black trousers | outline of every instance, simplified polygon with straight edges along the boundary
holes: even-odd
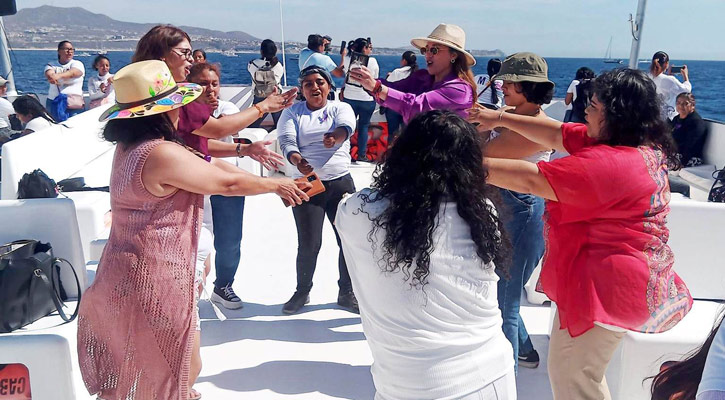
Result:
[[[322,234],[325,215],[332,225],[339,249],[338,263],[339,275],[338,285],[341,293],[352,292],[352,285],[342,250],[340,238],[334,225],[334,221],[339,203],[345,193],[355,193],[355,188],[352,176],[348,174],[339,178],[327,181],[323,181],[326,191],[312,197],[309,201],[292,209],[296,224],[298,237],[298,252],[296,260],[297,278],[297,291],[305,293],[310,292],[317,259],[322,243]]]

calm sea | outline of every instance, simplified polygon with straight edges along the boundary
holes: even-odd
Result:
[[[703,117],[725,122],[725,74],[725,61],[699,61],[671,60],[672,65],[687,64],[690,71],[690,78],[697,101],[697,110]],[[43,76],[44,65],[56,57],[56,51],[31,50],[33,51],[14,51],[11,55],[15,76],[16,85],[19,90],[24,92],[47,93],[48,85]],[[573,58],[547,58],[549,66],[549,77],[556,85],[556,97],[563,98],[567,88],[579,67],[586,66],[598,73],[617,67],[617,64],[604,64],[601,59]],[[231,57],[220,54],[209,54],[209,61],[221,64],[222,84],[250,84],[251,80],[246,65],[251,59],[256,58],[257,54],[240,54],[236,57]],[[111,71],[114,72],[130,62],[132,52],[109,52],[108,56],[111,62]],[[397,56],[375,56],[381,68],[381,76],[398,67],[401,59]],[[288,55],[287,82],[291,85],[296,84],[298,73],[297,55]],[[86,78],[94,72],[91,65],[94,56],[80,56],[76,55],[76,59],[83,61],[86,68]],[[479,57],[473,74],[484,74],[488,59]],[[647,68],[649,64],[642,63],[639,67]],[[339,62],[339,56],[333,55],[332,58]],[[423,67],[423,60],[419,56],[419,61]]]

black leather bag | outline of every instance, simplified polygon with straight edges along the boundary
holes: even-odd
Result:
[[[725,203],[725,169],[721,169],[713,172],[712,176],[716,179],[709,192],[708,201],[712,202],[716,202]]]
[[[54,257],[50,244],[31,240],[21,240],[0,246],[0,333],[7,333],[27,325],[55,311],[59,314],[64,321],[71,322],[77,315],[79,306],[70,317],[64,312],[63,295],[59,280],[60,266],[67,264],[73,272],[78,287],[78,306],[80,303],[80,284],[76,273],[72,266],[67,260]]]

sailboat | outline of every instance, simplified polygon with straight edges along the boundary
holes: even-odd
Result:
[[[611,57],[612,37],[610,37],[609,45],[608,46],[603,62],[606,63],[621,64],[623,63],[622,59],[615,59]]]

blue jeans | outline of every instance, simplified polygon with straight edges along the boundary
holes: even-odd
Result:
[[[509,269],[510,279],[500,279],[498,283],[498,300],[503,320],[503,333],[512,344],[516,371],[518,366],[518,354],[526,354],[533,351],[533,346],[519,313],[521,295],[524,284],[527,282],[542,256],[544,251],[543,224],[544,200],[536,196],[500,189],[504,209],[501,213],[506,231],[512,244],[512,259]]]
[[[360,159],[366,156],[368,136],[368,130],[370,123],[370,121],[376,105],[375,101],[361,101],[344,98],[344,102],[348,103],[352,108],[358,121],[357,122],[358,139],[357,141],[358,149],[357,158]]]
[[[245,197],[241,196],[237,196],[227,197],[219,195],[214,195],[210,197],[212,209],[213,230],[214,238],[214,247],[216,252],[215,263],[216,279],[214,283],[215,287],[220,288],[233,283],[240,259],[240,245],[242,238],[243,217]]]
[[[395,136],[399,133],[397,129],[402,129],[404,128],[402,115],[390,109],[386,109],[385,114],[386,119],[388,124],[388,142],[389,146],[393,143]]]

